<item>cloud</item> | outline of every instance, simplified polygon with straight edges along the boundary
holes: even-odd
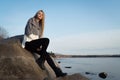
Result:
[[[110,31],[95,32],[87,33],[72,35],[65,36],[56,38],[52,40],[51,41],[49,48],[49,50],[56,52],[68,54],[73,54],[71,53],[80,54],[102,54],[100,53],[105,54],[111,54],[118,53],[120,52],[119,48],[120,50],[120,39],[119,34],[120,36],[120,30],[108,30]]]

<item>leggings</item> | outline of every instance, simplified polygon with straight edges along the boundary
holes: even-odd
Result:
[[[49,39],[47,38],[42,38],[28,42],[25,43],[25,49],[26,49],[31,52],[34,53],[36,53],[40,55],[40,58],[38,59],[42,58],[42,60],[47,60],[48,64],[54,69],[56,68],[56,66],[54,62],[51,58],[49,54],[49,53],[46,52],[46,50],[49,44]],[[41,47],[42,46],[41,50],[39,51],[40,50],[36,50]]]
[[[42,56],[45,54],[46,54],[46,50],[49,44],[49,39],[47,38],[41,38],[39,39],[33,40],[29,42],[26,42],[25,45],[25,49],[26,49],[31,52],[34,53],[34,52]],[[37,49],[41,49],[42,50],[37,50]]]

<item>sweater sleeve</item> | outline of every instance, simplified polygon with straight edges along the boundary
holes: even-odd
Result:
[[[29,19],[26,25],[25,30],[25,35],[28,36],[31,34],[32,34],[32,26],[33,28],[32,24],[31,19]]]
[[[33,23],[33,18],[32,18],[28,20],[25,30],[25,35],[32,40],[38,39],[39,37],[38,33],[37,35],[38,31],[34,24]]]

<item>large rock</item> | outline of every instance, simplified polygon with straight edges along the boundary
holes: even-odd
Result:
[[[58,78],[55,80],[89,80],[87,78],[78,73],[70,75],[63,77]]]
[[[21,42],[22,38],[21,37],[23,36],[18,36],[20,37],[15,37],[4,40],[1,40],[0,43],[0,80],[88,80],[88,79],[79,74],[67,75],[69,76],[64,77],[56,78],[55,74],[48,64],[46,63],[48,62],[45,62],[46,70],[42,70],[37,64],[35,61],[35,57],[29,52],[21,47]]]
[[[13,79],[18,80],[42,80],[46,77],[48,76],[44,74],[46,73],[40,69],[36,63],[34,58],[32,54],[31,54],[27,51],[21,47],[21,45],[19,41],[14,39],[9,39],[11,40],[5,40],[0,42],[0,80],[15,80]]]

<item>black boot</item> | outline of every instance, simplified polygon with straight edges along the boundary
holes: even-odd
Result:
[[[67,73],[63,73],[61,69],[57,67],[52,59],[49,54],[50,53],[46,53],[46,59],[51,68],[52,68],[56,75],[56,77],[63,77],[67,75]]]
[[[67,75],[67,73],[63,73],[61,69],[57,67],[56,66],[56,70],[55,68],[54,71],[56,75],[56,77],[63,77]]]
[[[36,60],[37,63],[42,70],[45,70],[45,68],[44,64],[45,60],[41,58],[40,58]]]

